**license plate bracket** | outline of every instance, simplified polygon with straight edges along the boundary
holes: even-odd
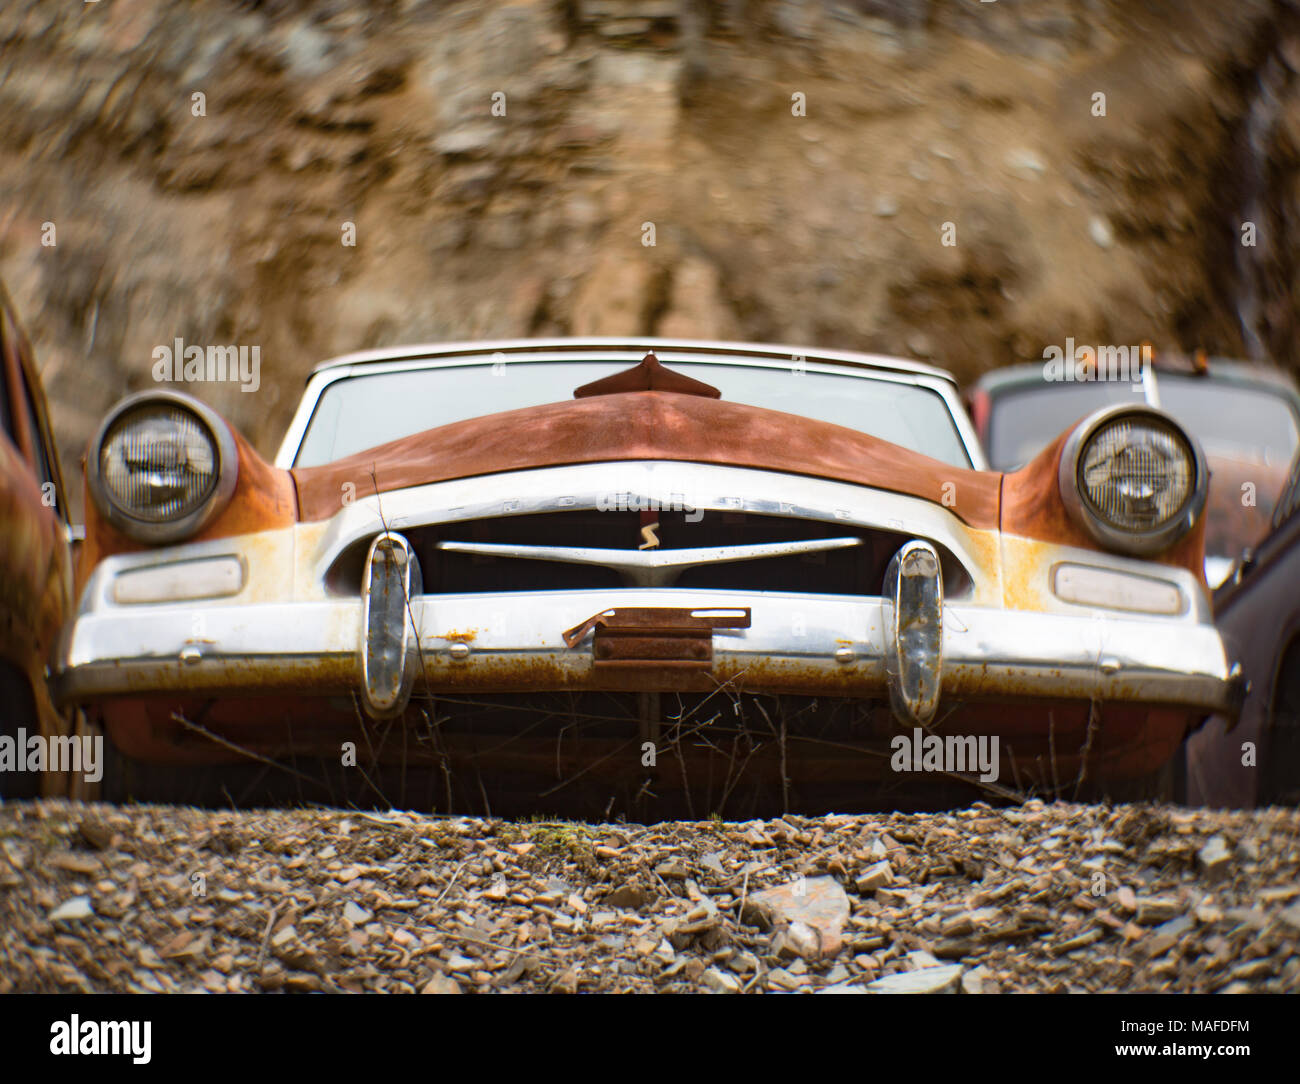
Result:
[[[563,633],[566,646],[577,647],[591,632],[593,664],[597,669],[709,669],[713,661],[713,632],[720,628],[748,628],[751,624],[751,609],[747,607],[632,607],[610,609],[597,614]]]

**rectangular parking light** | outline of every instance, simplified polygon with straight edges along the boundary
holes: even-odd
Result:
[[[1186,601],[1183,593],[1177,584],[1151,577],[1114,570],[1076,564],[1063,563],[1055,566],[1053,573],[1053,591],[1062,600],[1074,604],[1126,611],[1168,615],[1178,615],[1186,609]]]
[[[229,596],[240,592],[244,582],[244,568],[240,558],[233,555],[176,562],[162,565],[128,570],[120,573],[115,578],[113,588],[114,601],[120,604],[157,603]]]

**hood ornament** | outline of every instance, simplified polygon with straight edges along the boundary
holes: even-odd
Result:
[[[669,392],[720,399],[722,395],[717,388],[667,368],[661,364],[653,352],[648,352],[640,363],[630,368],[579,387],[574,391],[574,398],[578,399],[602,395],[647,391]]]

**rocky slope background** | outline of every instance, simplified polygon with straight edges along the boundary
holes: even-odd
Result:
[[[1047,344],[1141,342],[1297,362],[1296,193],[1300,140],[1300,19],[1282,0],[726,0],[504,0],[487,4],[430,0],[99,0],[95,4],[8,0],[0,17],[0,270],[31,332],[49,389],[70,486],[81,488],[74,466],[101,412],[124,393],[153,385],[153,347],[170,343],[259,345],[263,372],[255,394],[230,385],[193,388],[272,453],[311,366],[333,354],[396,342],[542,334],[645,334],[730,337],[883,351],[932,360],[967,377],[997,364],[1039,358]]]

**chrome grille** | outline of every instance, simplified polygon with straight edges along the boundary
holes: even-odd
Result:
[[[666,511],[647,516],[659,545],[653,548],[656,563],[667,566],[648,579],[629,569],[646,561],[643,512],[578,510],[474,520],[402,529],[421,562],[426,595],[550,590],[617,589],[633,585],[709,589],[860,595],[879,595],[887,563],[911,535],[835,522],[737,512],[708,512],[695,523],[686,512]],[[358,589],[367,539],[346,549],[330,568],[326,583],[333,592],[349,595]],[[941,556],[946,597],[960,597],[971,589],[966,569],[945,549],[936,546]],[[555,547],[557,559],[548,561],[545,547]],[[600,550],[610,551],[608,563],[599,562]],[[527,549],[527,558],[504,551]],[[716,559],[696,560],[714,550]],[[581,551],[582,559],[575,562],[572,551]]]

